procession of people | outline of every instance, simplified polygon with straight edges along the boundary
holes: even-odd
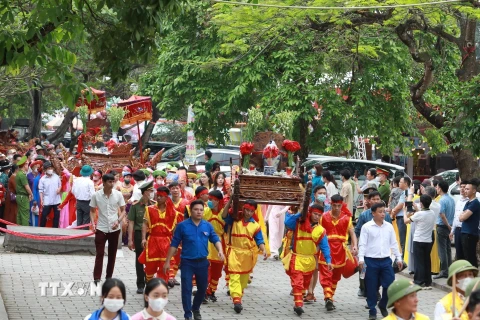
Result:
[[[343,279],[358,273],[360,278],[359,298],[366,299],[368,311],[359,310],[358,318],[377,319],[377,308],[384,319],[429,319],[417,312],[418,300],[417,291],[431,289],[433,273],[438,278],[446,277],[453,290],[436,304],[435,319],[454,318],[473,319],[479,294],[470,284],[478,274],[476,253],[480,208],[476,195],[479,180],[459,181],[462,198],[457,207],[446,191],[448,185],[443,181],[424,181],[417,191],[407,176],[395,180],[383,168],[370,168],[362,186],[346,167],[341,172],[343,186],[338,189],[332,174],[318,166],[304,181],[315,185],[304,207],[274,205],[260,206],[254,199],[246,200],[239,209],[233,209],[233,181],[214,163],[207,163],[214,171],[195,174],[182,167],[159,170],[147,166],[141,169],[124,166],[120,172],[114,170],[103,173],[100,169],[81,163],[75,152],[67,153],[62,145],[52,145],[42,139],[24,155],[12,149],[8,157],[0,153],[1,219],[24,226],[61,228],[78,227],[94,231],[96,255],[92,278],[95,283],[103,282],[106,294],[103,298],[103,311],[89,315],[87,319],[95,319],[117,314],[123,319],[129,316],[121,312],[124,302],[124,283],[114,277],[118,243],[122,242],[135,252],[136,293],[145,295],[145,308],[137,319],[155,319],[165,307],[169,290],[180,284],[185,319],[201,320],[200,306],[217,302],[216,292],[221,278],[225,278],[233,311],[240,314],[243,310],[245,289],[250,282],[259,254],[264,259],[281,260],[285,270],[285,281],[290,281],[293,299],[293,314],[300,316],[307,312],[316,312],[311,304],[317,301],[315,290],[318,281],[322,287],[325,312],[336,311],[335,294]],[[413,276],[413,281],[400,278],[395,279],[395,274],[408,267]],[[455,237],[456,257],[452,259],[451,252],[443,240]],[[106,243],[108,247],[106,274],[102,272]],[[76,169],[69,171],[66,163],[73,159],[78,162]],[[353,198],[357,191],[364,202],[362,208]],[[180,282],[176,279],[177,270],[181,273]],[[438,251],[433,259],[432,248]],[[435,273],[434,263],[440,266]],[[356,216],[354,210],[363,210]]]

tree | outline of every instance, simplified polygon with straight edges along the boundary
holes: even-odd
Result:
[[[65,104],[72,108],[85,85],[74,76],[73,69],[78,56],[64,44],[89,42],[97,67],[103,75],[108,75],[115,81],[125,78],[133,66],[137,63],[146,62],[155,50],[156,35],[164,18],[183,9],[185,1],[173,1],[169,0],[155,1],[144,0],[136,1],[107,0],[99,1],[86,0],[60,1],[21,0],[17,1],[0,1],[0,21],[2,28],[0,35],[0,67],[4,67],[8,76],[17,76],[24,67],[44,69],[43,83],[50,83],[58,86],[61,98]]]
[[[211,11],[200,4],[198,9],[187,13],[173,21],[160,43],[161,51],[156,68],[146,74],[142,79],[141,91],[162,102],[158,105],[167,118],[173,119],[186,114],[186,105],[193,104],[196,117],[194,127],[197,139],[203,142],[211,138],[221,145],[229,128],[243,119],[242,112],[246,112],[252,105],[259,105],[268,119],[283,110],[293,110],[297,114],[295,137],[302,145],[304,158],[309,152],[334,153],[351,149],[351,138],[356,134],[381,136],[383,152],[389,153],[399,144],[405,151],[411,147],[404,140],[401,132],[411,132],[415,129],[410,120],[414,113],[411,105],[405,104],[407,84],[397,81],[404,72],[406,53],[398,57],[393,57],[385,53],[375,53],[368,45],[369,38],[378,31],[362,30],[356,32],[349,30],[329,36],[321,35],[314,29],[299,30],[292,17],[290,26],[283,21],[278,21],[281,31],[275,32],[270,24],[264,28],[259,17],[269,17],[264,10],[253,10],[237,16],[217,14],[213,22]],[[378,110],[393,121],[398,130],[386,131],[378,126],[379,120],[375,118]],[[321,120],[316,109],[311,106],[316,100],[321,109]],[[373,70],[382,65],[381,73],[374,76]],[[362,43],[352,52],[349,43],[357,44]],[[391,40],[392,36],[386,31],[381,36]],[[405,108],[390,108],[392,104],[405,105]],[[333,41],[337,41],[335,49],[327,50]],[[348,93],[348,99],[344,99],[338,91]],[[391,72],[396,69],[403,72]],[[351,58],[345,59],[347,53]]]
[[[448,142],[463,178],[480,173],[474,155],[478,155],[478,101],[474,93],[478,79],[473,77],[479,69],[475,59],[473,42],[477,12],[475,0],[458,4],[440,5],[426,7],[344,11],[332,10],[289,10],[274,8],[256,8],[218,4],[214,10],[200,8],[173,21],[168,33],[161,43],[159,66],[144,78],[146,86],[162,103],[161,107],[169,118],[182,109],[189,104],[195,105],[196,117],[195,128],[201,139],[213,138],[220,142],[224,136],[224,129],[241,119],[240,111],[245,111],[249,106],[259,104],[268,114],[287,109],[298,111],[297,134],[305,153],[309,151],[330,152],[350,149],[350,140],[354,135],[377,136],[382,153],[389,154],[396,145],[407,153],[411,146],[403,137],[405,133],[419,135],[415,124],[428,122],[429,127],[425,135],[440,152]],[[315,120],[315,112],[309,105],[315,100],[321,108],[321,121]],[[318,0],[313,3],[319,6],[333,6],[332,0]],[[355,6],[378,4],[384,3],[356,1]],[[398,4],[410,4],[405,0]]]

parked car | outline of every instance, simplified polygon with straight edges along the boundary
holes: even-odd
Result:
[[[338,186],[338,190],[341,190],[342,183],[340,173],[344,168],[349,169],[353,177],[356,170],[358,174],[359,185],[362,185],[366,178],[365,174],[368,169],[378,167],[386,170],[390,172],[389,179],[399,176],[401,177],[408,176],[405,172],[404,167],[393,164],[383,162],[366,160],[350,159],[335,157],[324,156],[307,161],[302,164],[302,168],[305,167],[309,171],[318,163],[322,164],[323,170],[328,170],[332,174],[336,181]],[[358,200],[358,194],[356,190],[354,190],[354,199]]]
[[[230,174],[230,158],[232,158],[232,165],[240,165],[240,152],[238,148],[237,150],[231,149],[221,149],[213,148],[209,149],[212,153],[212,161],[220,163],[221,167],[221,171],[226,173],[228,177]],[[201,149],[202,151],[197,154],[196,161],[196,166],[198,171],[205,171],[205,150]],[[160,170],[164,169],[167,166],[168,162],[176,162],[182,165],[181,161],[172,161],[164,162],[162,156],[162,161],[157,165],[157,169]]]
[[[161,162],[165,162],[180,161],[180,159],[184,159],[186,151],[186,145],[178,145],[166,151],[165,151],[162,157],[162,158]],[[222,149],[235,150],[239,150],[239,146],[233,145],[227,145],[222,147]],[[207,145],[207,150],[214,149],[218,148],[214,145]],[[197,148],[197,152],[200,153],[206,151],[202,148]]]
[[[162,156],[162,160],[164,154],[169,150],[176,147],[180,146],[182,146],[176,143],[165,142],[155,141],[148,141],[146,145],[146,146],[141,145],[143,149],[150,148],[150,155],[148,156],[152,157],[157,153],[163,149],[165,149],[165,151],[163,155]],[[136,140],[135,142],[131,142],[132,146],[133,147],[137,148],[138,147],[138,143]]]
[[[60,142],[67,148],[71,147],[70,146],[71,140],[71,136],[70,132],[66,132],[62,140],[58,141],[59,142]],[[47,137],[55,132],[56,131],[41,131],[42,135],[43,133],[47,134]]]
[[[451,185],[455,182],[456,174],[459,172],[458,169],[455,169],[451,170],[445,171],[435,175],[434,177],[442,177],[443,180],[447,181],[448,184]]]
[[[449,195],[452,196],[455,201],[455,204],[461,197],[460,192],[460,188],[455,181],[451,184],[450,185],[448,191]]]
[[[166,162],[179,161],[179,160],[184,158],[185,156],[186,149],[186,145],[178,145],[165,151],[162,156],[161,162]]]

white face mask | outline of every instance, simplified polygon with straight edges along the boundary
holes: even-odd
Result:
[[[465,292],[467,285],[474,279],[469,277],[458,281],[456,287],[464,292]]]
[[[103,305],[108,311],[113,312],[117,312],[124,307],[124,299],[111,299],[105,298],[103,302]]]
[[[154,192],[151,192],[149,196],[150,200],[154,200],[155,195]]]
[[[99,179],[99,177],[94,176],[93,179],[94,181],[98,181]]]
[[[53,169],[49,169],[47,171],[46,169],[46,173],[49,175],[52,175],[53,173]]]
[[[153,299],[149,297],[148,300],[149,305],[153,311],[158,312],[163,311],[168,302],[168,299],[163,298]]]

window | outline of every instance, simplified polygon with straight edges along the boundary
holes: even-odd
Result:
[[[224,162],[224,153],[222,152],[214,152],[212,153],[212,157],[211,159],[215,162],[221,163],[219,164],[221,165],[225,165]]]
[[[201,154],[196,157],[196,165],[205,165],[205,162],[204,153]]]
[[[458,185],[456,185],[451,189],[450,193],[452,196],[455,195],[460,195],[460,190]]]
[[[224,156],[223,162],[220,164],[224,166],[229,166],[230,164],[230,158],[232,158],[232,165],[239,165],[240,161],[240,157],[239,154],[229,153],[225,153]]]

